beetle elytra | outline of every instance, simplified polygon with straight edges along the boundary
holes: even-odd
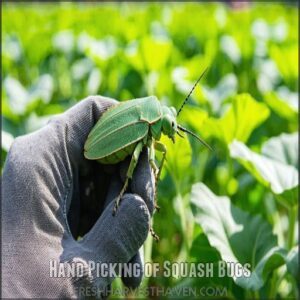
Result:
[[[86,141],[84,148],[84,157],[91,160],[96,160],[103,164],[115,164],[123,160],[128,156],[132,156],[127,172],[125,181],[122,189],[115,201],[113,214],[115,214],[119,205],[122,196],[125,192],[129,181],[132,177],[133,173],[138,161],[140,153],[145,146],[149,148],[149,162],[154,172],[156,181],[159,179],[160,173],[164,163],[167,151],[166,146],[159,141],[162,133],[167,136],[174,142],[176,132],[179,136],[183,137],[179,132],[185,132],[192,135],[199,141],[209,148],[207,144],[195,134],[178,124],[177,125],[176,119],[197,84],[205,73],[206,69],[201,75],[177,112],[175,108],[162,105],[155,96],[152,96],[121,102],[106,111],[101,117],[91,131]],[[155,162],[155,150],[162,152],[162,159],[158,168]]]

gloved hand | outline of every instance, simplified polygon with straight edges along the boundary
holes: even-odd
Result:
[[[116,217],[112,216],[113,204],[111,200],[118,194],[122,186],[122,176],[128,163],[124,162],[114,166],[103,166],[94,161],[87,161],[83,155],[83,146],[90,131],[104,111],[117,101],[99,96],[91,96],[52,120],[43,128],[31,134],[17,138],[9,151],[3,174],[2,215],[2,296],[10,298],[46,298],[79,297],[84,296],[84,287],[97,288],[97,293],[107,288],[112,281],[112,277],[98,278],[95,270],[89,269],[89,261],[105,263],[142,263],[138,251],[144,242],[148,234],[153,207],[154,187],[154,178],[148,163],[148,153],[146,149],[143,151],[131,182],[131,193],[124,194]],[[84,277],[50,278],[50,261],[63,262],[67,265],[76,262],[84,266]],[[130,287],[138,287],[143,273],[139,277],[124,278],[123,282]],[[77,236],[83,237],[78,241]]]

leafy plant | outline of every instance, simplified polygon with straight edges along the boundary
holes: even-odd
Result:
[[[299,281],[298,240],[297,234],[298,186],[298,7],[290,3],[248,3],[228,5],[223,3],[92,3],[65,3],[47,4],[5,3],[2,8],[2,168],[7,153],[15,137],[34,131],[44,125],[54,115],[62,112],[90,94],[102,94],[122,101],[154,94],[164,104],[178,108],[205,67],[210,67],[179,117],[179,122],[197,133],[211,145],[213,151],[206,150],[191,138],[177,138],[176,143],[164,140],[168,148],[167,160],[158,189],[158,201],[162,211],[154,215],[154,228],[161,240],[156,245],[150,236],[145,245],[145,261],[175,261],[212,262],[216,271],[220,261],[250,264],[250,276],[232,276],[229,265],[225,277],[180,278],[164,277],[144,278],[142,287],[177,289],[181,287],[226,287],[226,299],[290,299],[299,297],[296,286]]]

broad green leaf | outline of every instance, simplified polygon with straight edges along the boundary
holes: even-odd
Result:
[[[211,59],[207,56],[213,55],[212,51],[209,53],[198,54],[185,60],[181,65],[181,67],[182,67],[188,71],[188,76],[187,78],[191,83],[193,85],[203,71],[204,70],[204,66],[210,66],[212,63]],[[201,81],[202,82],[206,81],[204,77]]]
[[[27,106],[30,101],[29,94],[23,85],[16,79],[11,77],[7,77],[4,81],[4,89],[7,97],[7,101],[9,105],[10,110],[14,112],[15,114],[20,115],[24,113],[25,113],[26,109]]]
[[[220,38],[220,47],[223,52],[227,55],[234,64],[238,64],[240,62],[241,58],[241,52],[239,47],[234,37],[227,35],[225,35]]]
[[[270,158],[283,163],[289,165],[293,166],[298,169],[298,155],[299,147],[298,132],[290,134],[286,134],[284,133],[279,136],[271,138],[263,144],[262,150],[262,154]]]
[[[210,245],[206,235],[202,233],[196,237],[192,244],[190,251],[190,256],[196,260],[198,262],[214,262],[218,261],[222,258],[221,257],[218,251]]]
[[[129,64],[130,64],[137,70],[142,73],[144,70],[144,64],[143,59],[139,50],[139,46],[137,42],[132,42],[126,47],[125,52],[126,58]]]
[[[186,123],[190,126],[195,130],[201,133],[201,129],[203,124],[208,117],[208,116],[207,112],[195,106],[186,105],[183,109],[178,120],[177,120],[181,125],[181,122]]]
[[[234,97],[231,105],[226,113],[219,119],[214,118],[210,118],[205,122],[204,126],[204,130],[207,135],[215,137],[224,142],[228,144],[235,139],[241,141],[246,142],[255,128],[257,127],[267,119],[269,115],[269,110],[265,104],[256,101],[248,94],[241,94]]]
[[[5,99],[6,99],[8,105],[5,105],[4,113],[7,117],[12,113],[16,115],[21,115],[25,114],[28,110],[32,110],[31,105],[35,106],[34,105],[37,101],[42,100],[47,105],[51,100],[53,92],[53,77],[49,74],[44,74],[39,77],[36,81],[28,90],[16,79],[11,77],[7,77],[4,81],[4,87],[6,95]]]
[[[237,284],[247,289],[256,290],[262,287],[266,280],[269,274],[274,270],[281,266],[285,263],[286,254],[286,250],[282,248],[278,247],[274,247],[265,253],[264,257],[258,262],[255,268],[250,277],[240,277],[236,279],[236,284]],[[260,227],[256,227],[258,236],[260,232]],[[260,241],[263,243],[263,240]]]
[[[74,46],[74,36],[72,31],[63,31],[56,33],[52,40],[52,43],[54,48],[63,52],[67,54],[68,53],[72,51]]]
[[[299,267],[299,246],[295,246],[295,247],[291,249],[286,258],[286,263],[288,272],[289,272],[296,278],[300,279]]]
[[[53,93],[54,85],[54,81],[51,75],[49,74],[42,74],[38,79],[35,84],[31,87],[29,91],[29,95],[30,103],[40,99],[46,104],[47,104],[51,101]]]
[[[217,114],[221,113],[223,108],[222,105],[224,101],[225,100],[231,96],[233,96],[236,94],[237,90],[238,81],[236,75],[235,75],[231,73],[225,76],[218,82],[217,86],[213,88],[203,87],[203,92],[205,96],[208,100],[211,106],[212,111]]]
[[[141,45],[141,53],[142,53],[146,69],[146,70],[150,71],[159,71],[160,69],[165,67],[168,60],[170,56],[172,45],[170,40],[166,39],[160,39],[151,37],[147,37],[142,40]]]
[[[235,283],[246,289],[257,290],[261,288],[264,284],[268,275],[275,269],[285,263],[285,251],[277,246],[277,238],[272,232],[272,227],[259,216],[253,216],[232,205],[229,198],[224,196],[216,196],[203,183],[198,183],[192,186],[191,201],[195,206],[194,214],[195,220],[202,228],[208,239],[211,246],[217,249],[224,261],[237,264],[238,263],[243,266],[241,274],[232,274]],[[246,268],[252,270],[247,273]],[[245,264],[251,264],[246,267]]]
[[[285,163],[279,160],[275,160],[275,155],[270,153],[271,157],[261,154],[256,153],[251,150],[244,144],[238,141],[233,141],[229,146],[231,157],[235,158],[260,182],[267,187],[271,189],[272,192],[280,196],[286,204],[293,205],[297,203],[298,172],[298,170],[293,166]],[[275,142],[271,140],[270,144],[267,143],[265,149],[270,147]],[[277,155],[278,158],[279,153]]]
[[[220,276],[220,264],[225,264],[222,260],[220,254],[215,248],[211,246],[205,234],[202,233],[197,236],[193,242],[190,252],[190,256],[192,260],[191,265],[202,266],[201,272],[198,273],[197,276],[193,276],[193,273],[187,278],[178,283],[173,289],[175,290],[181,287],[215,287],[220,293],[218,299],[222,295],[222,291],[224,292],[223,296],[226,296],[229,289],[237,291],[235,290],[241,290],[241,288],[234,284],[233,280],[229,275]],[[197,295],[206,299],[208,295],[207,296],[204,292],[202,295]]]
[[[110,59],[116,54],[117,50],[116,42],[114,37],[110,36],[100,40],[91,39],[88,44],[87,47],[86,52],[87,50],[87,55],[91,57],[94,60],[101,65],[105,65],[105,61]]]
[[[13,143],[14,139],[13,135],[3,130],[2,129],[1,138],[1,143],[2,149],[6,151],[7,152],[8,152],[12,143]]]
[[[291,82],[295,81],[298,77],[298,45],[294,44],[278,45],[273,44],[270,48],[270,54],[271,58],[275,61],[280,72],[285,81],[290,82]]]
[[[295,107],[287,100],[282,99],[280,96],[273,92],[270,92],[264,95],[265,102],[270,106],[270,108],[280,116],[287,119],[296,119],[298,114],[298,109]]]

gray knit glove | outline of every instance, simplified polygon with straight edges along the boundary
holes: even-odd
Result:
[[[99,96],[91,96],[52,120],[43,128],[31,134],[17,138],[10,149],[4,169],[2,185],[2,296],[9,298],[76,298],[85,296],[85,288],[93,289],[98,295],[112,283],[113,277],[97,277],[96,269],[92,270],[90,261],[105,263],[142,263],[138,251],[146,239],[153,210],[154,184],[153,176],[148,163],[148,152],[144,149],[131,182],[130,192],[124,195],[116,217],[112,216],[113,205],[112,200],[119,192],[122,186],[122,177],[128,161],[112,166],[103,166],[94,161],[87,161],[83,155],[83,147],[88,134],[103,112],[117,101]],[[64,262],[65,266],[75,263],[82,264],[84,272],[68,278],[50,278],[50,265],[53,261]],[[123,282],[130,287],[138,286],[142,278],[142,272],[136,277],[124,278]],[[77,237],[83,237],[78,242]]]

